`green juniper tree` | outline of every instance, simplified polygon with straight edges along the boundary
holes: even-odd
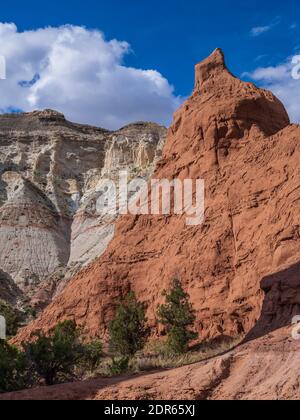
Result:
[[[130,292],[118,305],[114,320],[110,324],[109,328],[110,340],[110,350],[112,354],[127,357],[131,357],[135,355],[137,351],[142,350],[149,336],[150,332],[146,325],[147,319],[145,314],[146,310],[144,303],[138,302],[134,293],[135,292]]]
[[[39,332],[36,335],[36,340],[30,343],[23,344],[24,349],[28,359],[32,364],[34,369],[45,381],[46,385],[52,385],[62,379],[67,379],[73,375],[74,367],[81,361],[84,356],[84,348],[79,339],[80,333],[73,321],[66,321],[57,325],[52,334],[47,336]]]
[[[11,345],[4,340],[0,340],[0,393],[14,391],[27,388],[35,384],[39,384],[42,378],[46,385],[50,385],[74,378],[78,367],[82,367],[91,371],[93,371],[98,368],[103,359],[103,350],[102,343],[98,340],[87,343],[83,343],[80,337],[81,330],[77,328],[73,321],[66,321],[58,324],[50,335],[48,336],[40,332],[36,334],[32,342],[22,343],[23,351]]]
[[[176,354],[182,354],[188,351],[189,343],[197,338],[198,334],[191,330],[195,322],[195,313],[189,299],[189,295],[184,291],[180,281],[178,279],[174,279],[168,292],[164,291],[165,300],[166,300],[165,304],[159,306],[157,313],[160,322],[165,326],[168,338],[167,344],[171,353]]]
[[[0,339],[0,393],[15,391],[23,389],[29,386],[33,379],[33,374],[29,371],[29,367],[25,355],[15,347],[10,345],[5,341]]]

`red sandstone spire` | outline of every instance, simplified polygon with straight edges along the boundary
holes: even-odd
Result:
[[[210,56],[201,62],[196,65],[195,70],[195,91],[199,91],[201,87],[207,80],[216,76],[225,71],[229,74],[229,72],[226,67],[224,55],[223,51],[218,47]]]

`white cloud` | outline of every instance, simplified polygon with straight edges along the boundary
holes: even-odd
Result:
[[[250,33],[253,37],[257,37],[267,32],[268,32],[280,23],[281,20],[280,17],[276,17],[274,20],[267,25],[262,26],[258,26],[251,29]]]
[[[175,97],[173,88],[169,83],[158,71],[137,69],[125,66],[123,61],[125,56],[131,52],[129,43],[116,40],[107,41],[99,30],[89,30],[83,27],[73,26],[50,27],[29,31],[19,32],[14,24],[0,23],[0,54],[6,58],[7,70],[7,79],[0,82],[0,110],[19,109],[26,111],[37,109],[52,108],[62,112],[72,121],[91,124],[109,128],[117,128],[130,122],[140,120],[150,120],[169,125],[173,113],[180,103],[180,98]]]
[[[292,77],[291,76],[290,66],[287,64],[283,64],[273,67],[260,67],[250,73],[244,73],[245,76],[249,76],[253,79],[259,81],[263,81],[268,83],[272,83],[278,81],[287,80]]]
[[[300,103],[299,99],[300,95],[300,80],[295,80],[292,76],[292,72],[296,65],[292,63],[292,58],[290,57],[285,62],[273,67],[261,67],[250,73],[244,73],[244,76],[250,77],[255,81],[259,82],[261,86],[272,91],[284,104],[288,112],[292,122],[296,123],[300,123]]]
[[[251,31],[252,36],[258,36],[264,33],[269,31],[269,29],[270,31],[272,27],[271,25],[269,26],[261,26],[252,28]]]

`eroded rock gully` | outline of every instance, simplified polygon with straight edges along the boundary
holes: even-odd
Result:
[[[211,56],[196,66],[196,80],[194,93],[179,109],[169,130],[162,157],[153,176],[159,179],[188,178],[205,180],[205,221],[203,225],[192,227],[185,225],[185,215],[155,216],[124,216],[117,221],[115,236],[104,255],[76,275],[57,298],[36,321],[20,332],[18,340],[27,339],[35,329],[49,330],[61,319],[75,319],[90,336],[106,333],[107,324],[113,315],[115,300],[131,288],[148,304],[148,318],[153,331],[157,331],[156,308],[161,301],[162,290],[168,286],[172,277],[179,276],[190,295],[197,314],[196,327],[202,339],[243,334],[251,331],[261,314],[264,296],[261,284],[262,279],[298,262],[300,254],[299,226],[300,182],[299,162],[300,158],[300,126],[291,124],[282,103],[271,93],[236,78],[227,70],[221,50],[216,50]]]

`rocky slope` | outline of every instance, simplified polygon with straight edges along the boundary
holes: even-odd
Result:
[[[300,234],[298,217],[300,208],[300,173],[298,164],[300,157],[300,126],[291,125],[283,105],[269,92],[235,78],[226,68],[223,53],[217,49],[210,57],[196,66],[195,91],[174,116],[174,121],[169,131],[162,158],[154,174],[154,178],[205,179],[205,223],[199,226],[186,226],[186,215],[150,216],[124,216],[118,220],[115,236],[104,255],[75,276],[63,292],[44,312],[39,319],[21,332],[17,340],[27,339],[35,329],[49,330],[60,320],[68,318],[75,319],[91,336],[106,333],[107,324],[113,315],[115,299],[132,288],[148,305],[149,324],[157,330],[155,313],[157,304],[161,302],[162,290],[167,287],[172,277],[179,276],[189,293],[197,315],[196,327],[203,339],[221,336],[233,336],[250,332],[260,317],[266,291],[270,310],[266,309],[256,336],[278,326],[277,317],[279,308],[282,322],[286,324],[299,309],[299,290],[297,284],[278,284],[278,275],[300,261]],[[263,280],[268,276],[266,287]],[[282,288],[286,290],[283,297]]]
[[[299,341],[292,340],[290,328],[285,328],[274,333],[249,343],[245,344],[226,354],[207,361],[173,370],[143,374],[131,377],[126,376],[109,379],[100,379],[91,381],[61,385],[36,389],[12,394],[0,395],[0,400],[160,400],[299,400],[300,368],[300,362]]]
[[[128,170],[130,174],[148,178],[156,161],[160,157],[166,131],[164,128],[150,123],[135,123],[116,132],[71,123],[65,120],[63,115],[50,110],[40,112],[0,116],[0,268],[14,283],[21,293],[31,296],[38,290],[33,299],[33,304],[40,305],[54,293],[65,274],[73,272],[103,253],[113,236],[115,217],[106,217],[96,212],[95,203],[100,194],[101,184],[111,173],[117,176],[119,170]]]
[[[23,294],[21,290],[17,287],[11,277],[9,276],[1,270],[0,271],[0,302],[2,301],[1,300],[6,302],[7,303],[15,306],[18,300]]]

